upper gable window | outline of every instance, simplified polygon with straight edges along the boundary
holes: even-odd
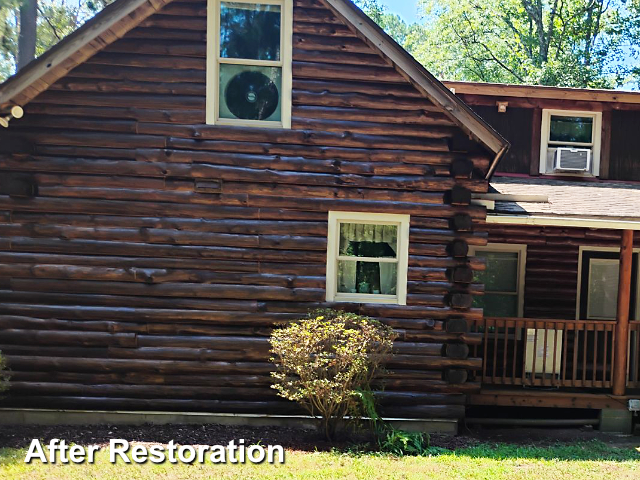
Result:
[[[599,176],[601,130],[602,112],[590,112],[544,109],[542,120],[540,173],[546,174]]]
[[[211,124],[291,128],[291,49],[293,0],[264,0],[256,1],[238,0],[232,1],[208,0],[207,69],[207,123]]]

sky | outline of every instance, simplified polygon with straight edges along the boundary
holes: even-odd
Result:
[[[408,23],[413,23],[418,20],[417,15],[417,0],[381,0],[380,3],[384,5],[388,8],[389,12],[398,14],[400,17]]]

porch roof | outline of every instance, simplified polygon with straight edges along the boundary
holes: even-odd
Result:
[[[536,178],[495,177],[491,182],[490,196],[494,199],[488,213],[488,221],[496,222],[496,217],[512,217],[510,223],[515,223],[520,219],[527,223],[532,223],[531,218],[544,218],[551,219],[549,224],[562,225],[564,220],[569,227],[574,220],[585,222],[592,220],[595,226],[606,228],[625,228],[640,230],[640,184],[618,182],[578,181]],[[544,224],[543,220],[534,223]]]

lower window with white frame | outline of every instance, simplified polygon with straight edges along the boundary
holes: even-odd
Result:
[[[590,320],[616,320],[617,314],[617,306],[619,271],[619,249],[604,249],[580,247],[580,257],[579,292],[576,318]],[[632,257],[632,274],[630,312],[630,317],[633,321],[639,317],[638,299],[639,294],[638,261],[639,253],[635,251]]]
[[[526,244],[488,244],[487,246],[471,248],[470,254],[477,257],[484,258],[486,262],[486,269],[482,271],[476,271],[474,282],[483,283],[485,290],[483,296],[474,297],[474,307],[483,308],[485,317],[523,317],[524,293],[524,283],[526,259]]]
[[[406,299],[408,259],[409,215],[329,211],[327,262],[326,301],[368,303],[384,303],[406,305]]]

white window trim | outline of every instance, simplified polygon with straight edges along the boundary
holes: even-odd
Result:
[[[469,251],[469,256],[475,256],[477,252],[487,251],[492,252],[499,252],[518,253],[518,262],[517,269],[518,273],[516,290],[518,310],[518,318],[524,318],[524,302],[525,284],[526,268],[527,246],[526,244],[515,244],[489,243],[485,246],[470,246]]]
[[[599,176],[602,128],[602,112],[549,109],[542,109],[541,138],[539,172],[541,174],[549,174],[567,176],[584,176],[595,177]],[[592,151],[592,172],[576,173],[549,172],[546,170],[547,156],[547,151],[549,147],[550,121],[552,115],[559,116],[568,116],[593,117],[592,143],[587,144],[578,142],[563,142],[562,145],[582,147],[591,147]]]
[[[577,282],[577,289],[575,313],[575,320],[582,320],[580,317],[581,292],[582,286],[582,275],[583,253],[586,252],[607,252],[620,253],[620,247],[602,247],[580,246],[579,248]],[[638,268],[638,277],[636,283],[636,299],[635,318],[640,319],[640,268]],[[632,253],[640,254],[640,248],[633,248]]]
[[[270,61],[231,59],[225,59],[221,62],[219,57],[220,19],[220,3],[225,0],[207,0],[207,34],[206,77],[206,124],[221,125],[291,129],[292,89],[292,46],[293,24],[293,0],[226,0],[237,3],[281,5],[281,56],[280,61]],[[218,100],[219,96],[219,63],[264,66],[276,66],[282,68],[281,102],[281,121],[248,120],[238,119],[225,119],[219,118]]]
[[[396,214],[386,214],[355,212],[329,211],[328,217],[327,267],[326,272],[326,302],[380,303],[406,305],[407,289],[408,254],[410,215]],[[385,295],[350,293],[337,292],[337,265],[339,253],[339,241],[340,223],[354,223],[390,225],[394,224],[398,226],[397,279],[396,295]]]

